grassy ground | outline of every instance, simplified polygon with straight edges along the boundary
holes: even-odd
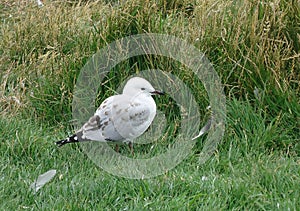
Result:
[[[200,1],[191,3],[187,1],[148,1],[130,0],[121,4],[96,1],[79,3],[74,1],[44,1],[45,6],[39,9],[33,2],[21,1],[14,3],[5,0],[0,3],[0,22],[0,114],[1,147],[0,152],[0,210],[9,210],[179,210],[298,210],[300,206],[299,198],[300,174],[300,125],[299,46],[300,32],[299,1],[264,1],[260,2],[240,1]],[[71,133],[71,108],[73,88],[80,70],[91,56],[108,43],[125,36],[148,32],[174,35],[187,41],[203,51],[213,64],[224,85],[227,99],[227,122],[225,136],[212,157],[205,164],[200,164],[201,139],[187,158],[175,168],[160,176],[151,179],[135,180],[116,177],[95,166],[81,150],[79,146],[67,146],[58,150],[53,143]],[[140,69],[147,68],[164,68],[177,75],[193,88],[198,104],[205,96],[193,78],[189,71],[165,58],[154,58],[151,63],[143,58],[135,58],[119,65],[108,80],[107,87],[114,87],[126,77]],[[35,195],[28,187],[40,174],[50,169],[57,169],[57,176]],[[168,109],[167,102],[161,102],[164,109]],[[201,112],[205,112],[206,105],[201,105]],[[112,92],[108,91],[101,98],[109,96]]]

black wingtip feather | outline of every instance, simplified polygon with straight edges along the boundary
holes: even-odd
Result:
[[[60,147],[68,143],[74,143],[78,142],[78,138],[76,134],[75,134],[71,136],[66,139],[62,140],[56,142],[56,146],[57,145]]]
[[[57,141],[55,144],[59,147],[63,146],[63,145],[68,143],[67,140],[59,140],[61,141]]]

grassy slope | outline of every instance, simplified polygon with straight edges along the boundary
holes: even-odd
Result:
[[[0,57],[1,80],[0,91],[0,129],[1,133],[0,164],[0,182],[1,210],[29,209],[117,209],[155,210],[160,209],[170,210],[176,208],[212,210],[221,209],[285,210],[299,207],[299,188],[300,182],[299,155],[300,151],[299,138],[299,27],[295,22],[299,21],[299,4],[282,1],[280,4],[230,3],[222,2],[202,1],[194,5],[187,3],[142,2],[134,1],[127,1],[120,8],[97,2],[86,5],[64,4],[58,2],[46,3],[44,8],[39,9],[30,4],[10,5],[3,2],[0,6],[4,12],[1,16]],[[190,156],[174,169],[156,178],[145,180],[133,180],[115,177],[96,167],[81,151],[79,147],[69,146],[58,150],[52,143],[67,134],[70,117],[70,104],[76,76],[89,57],[107,43],[125,36],[144,32],[165,33],[178,36],[194,44],[203,51],[214,64],[224,84],[227,97],[228,116],[225,136],[217,151],[205,165],[199,165],[200,143],[195,146]],[[52,168],[58,170],[58,175],[35,195],[29,190],[30,183],[40,174]],[[118,70],[140,69],[145,68],[142,58],[129,63],[121,64]],[[176,65],[162,59],[147,65],[157,67],[167,65],[176,73]],[[130,72],[120,70],[118,75],[112,75],[111,86],[121,78],[126,77]],[[193,84],[191,77],[187,71],[177,73],[188,83]],[[255,86],[260,92],[260,97],[255,97],[254,92]],[[201,91],[194,87],[195,93],[201,95]]]

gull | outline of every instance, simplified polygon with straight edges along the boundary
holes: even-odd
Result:
[[[133,153],[132,141],[143,134],[151,124],[156,114],[156,104],[151,95],[163,95],[163,91],[155,90],[153,87],[148,81],[140,77],[134,77],[129,79],[123,89],[122,94],[112,96],[104,100],[91,118],[74,134],[63,140],[56,142],[57,146],[62,146],[68,143],[91,141],[123,143],[127,143]]]

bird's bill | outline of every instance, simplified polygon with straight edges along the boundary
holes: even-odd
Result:
[[[153,95],[162,95],[166,94],[162,91],[156,90],[150,93]]]

